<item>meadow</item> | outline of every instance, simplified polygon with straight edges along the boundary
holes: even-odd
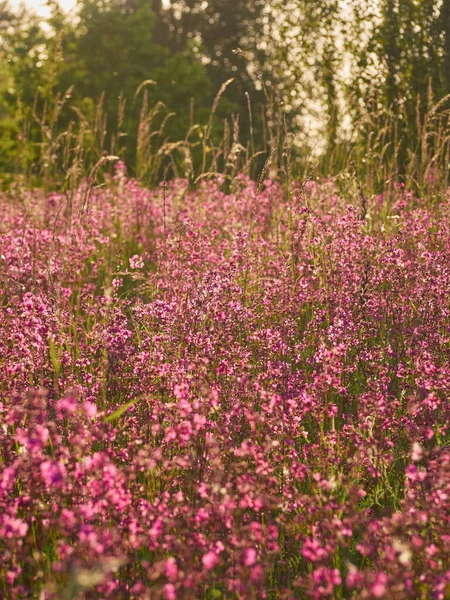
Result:
[[[93,189],[88,180],[65,194],[15,187],[1,196],[0,213],[0,594],[1,598],[78,599],[336,599],[450,599],[450,359],[450,197],[447,193],[420,195],[397,183],[374,195],[344,193],[335,179],[292,181],[288,187],[264,174],[258,183],[240,174],[228,190],[223,176],[206,177],[195,186],[178,177],[149,190],[129,175],[120,161],[101,187]]]

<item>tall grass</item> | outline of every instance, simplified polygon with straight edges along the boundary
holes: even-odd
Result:
[[[37,186],[48,190],[75,189],[101,158],[111,154],[128,160],[128,166],[142,183],[151,187],[158,184],[165,169],[169,178],[182,177],[194,182],[222,173],[231,190],[231,182],[244,173],[257,181],[270,165],[270,175],[289,187],[289,180],[303,181],[314,165],[315,178],[337,177],[352,193],[361,195],[359,180],[370,197],[401,183],[419,195],[444,194],[448,188],[450,148],[449,96],[436,101],[433,96],[431,85],[424,107],[418,98],[415,123],[403,112],[379,109],[376,96],[368,100],[347,136],[334,145],[332,152],[319,157],[303,151],[286,125],[282,100],[275,94],[265,89],[266,104],[252,108],[251,99],[247,95],[247,110],[249,117],[249,131],[241,131],[238,116],[218,121],[216,113],[222,96],[234,80],[228,80],[220,89],[213,103],[208,121],[205,125],[192,123],[183,140],[172,139],[165,134],[167,124],[174,115],[160,101],[150,107],[147,87],[155,82],[146,81],[137,89],[133,103],[127,104],[123,97],[119,98],[116,129],[107,132],[107,123],[111,122],[103,112],[104,97],[100,98],[91,120],[79,108],[71,103],[71,90],[53,100],[36,97],[35,106],[27,108],[18,103],[21,124],[17,139],[17,160],[14,174],[4,174],[4,183],[22,181],[30,187]],[[253,111],[260,108],[262,112],[259,119],[262,135],[255,136]],[[130,117],[141,104],[134,122]],[[125,131],[124,127],[131,124],[134,129]],[[131,139],[135,139],[135,147],[129,147]]]

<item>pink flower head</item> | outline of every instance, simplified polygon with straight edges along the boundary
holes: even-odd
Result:
[[[175,558],[171,557],[166,561],[165,566],[165,573],[167,577],[170,581],[174,581],[177,579],[178,575],[178,569],[177,564]]]
[[[77,408],[77,400],[73,397],[65,396],[56,403],[56,410],[59,418],[63,418],[64,413],[74,413]]]
[[[115,163],[114,168],[116,178],[117,177],[126,177],[127,173],[127,168],[124,162],[120,160],[119,160]]]
[[[17,537],[25,537],[28,531],[28,524],[21,519],[7,516],[5,516],[2,523],[0,520],[0,537],[2,538],[11,539]]]
[[[243,553],[243,562],[245,566],[251,566],[255,564],[257,559],[257,554],[254,548],[246,548]]]
[[[13,585],[15,581],[19,576],[22,571],[21,567],[17,566],[12,570],[10,570],[6,573],[5,578],[7,584],[11,586]]]
[[[381,598],[385,597],[386,591],[386,585],[388,581],[388,576],[384,573],[377,573],[373,584],[371,588],[371,593],[377,598]]]
[[[339,570],[337,569],[332,569],[325,567],[319,567],[313,571],[312,575],[312,579],[315,585],[315,588],[318,594],[318,597],[329,596],[333,595],[333,588],[338,585],[342,583]]]
[[[164,596],[166,600],[176,600],[176,591],[175,586],[171,583],[169,583],[164,586]]]
[[[0,489],[10,493],[14,485],[15,480],[16,476],[16,471],[14,467],[6,467],[3,471],[0,480]]]
[[[47,491],[51,490],[53,488],[57,488],[61,487],[63,482],[65,473],[65,469],[63,465],[54,461],[48,460],[40,464],[41,475],[44,481]]]
[[[318,541],[314,539],[307,539],[304,543],[302,549],[302,554],[305,559],[312,562],[325,558],[327,554],[324,548],[320,545]]]
[[[141,256],[137,255],[133,255],[129,260],[130,266],[133,269],[142,269],[144,266],[144,262]]]
[[[261,566],[260,565],[256,565],[251,569],[251,573],[250,577],[252,581],[258,582],[263,580],[264,576],[264,572]]]
[[[216,566],[219,561],[219,558],[216,552],[210,551],[209,550],[202,558],[202,562],[204,566],[207,570],[211,570]]]
[[[420,481],[418,482],[423,482],[427,477],[427,473],[424,471],[420,471],[416,466],[411,464],[407,467],[405,471],[406,477],[412,481],[413,482]]]
[[[97,413],[97,409],[96,405],[93,402],[87,401],[83,403],[83,407],[85,414],[90,418],[94,417]]]
[[[364,581],[364,578],[361,572],[354,565],[350,564],[348,572],[346,578],[346,585],[351,589],[356,588],[360,589],[363,585]]]

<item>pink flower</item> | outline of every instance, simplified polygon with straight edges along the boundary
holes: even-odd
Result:
[[[218,556],[215,552],[211,551],[208,551],[202,558],[202,562],[204,566],[207,570],[211,570],[216,566],[219,561],[219,557]]]
[[[127,173],[127,168],[124,162],[120,160],[119,160],[115,163],[114,168],[116,178],[118,176],[123,178],[126,177]]]
[[[414,462],[418,462],[422,459],[423,455],[423,450],[419,443],[415,442],[414,441],[412,448],[412,459]]]
[[[407,478],[414,482],[419,481],[419,482],[423,482],[427,477],[427,473],[424,471],[419,471],[419,469],[414,465],[410,465],[406,468],[405,472]]]
[[[327,554],[324,548],[319,544],[317,540],[313,539],[307,539],[304,543],[302,549],[302,554],[305,559],[312,562],[323,559]]]
[[[11,586],[12,586],[22,571],[21,567],[17,566],[14,570],[10,570],[6,573],[5,578],[7,584]]]
[[[165,573],[168,579],[172,581],[176,580],[178,576],[178,569],[175,558],[171,557],[166,561],[165,566]]]
[[[264,577],[264,573],[262,567],[259,565],[257,565],[252,568],[250,577],[252,581],[259,582],[257,581],[262,581]]]
[[[329,403],[327,406],[327,414],[330,419],[338,414],[338,408],[335,404]]]
[[[313,581],[315,585],[315,588],[319,595],[319,597],[324,596],[328,596],[332,595],[334,587],[342,583],[339,570],[337,569],[330,569],[326,567],[319,567],[313,571],[312,576]]]
[[[95,416],[97,412],[97,408],[95,404],[93,402],[87,401],[83,403],[83,408],[86,415],[91,418]]]
[[[63,412],[71,413],[75,412],[75,411],[77,407],[77,402],[75,398],[66,396],[59,400],[56,404],[56,410],[60,413],[65,413]]]
[[[142,269],[144,266],[144,262],[141,256],[137,255],[133,255],[129,260],[130,266],[133,269]]]
[[[388,581],[388,576],[384,573],[376,573],[375,581],[371,587],[371,593],[377,598],[383,598],[386,593],[386,585]]]
[[[63,465],[54,461],[48,460],[41,463],[40,467],[42,479],[43,479],[47,490],[48,491],[53,488],[57,488],[61,487],[63,482],[65,473],[65,469]]]
[[[437,554],[439,551],[436,545],[435,544],[431,544],[425,548],[425,552],[428,558],[430,558]]]
[[[70,530],[74,528],[76,521],[75,515],[73,511],[69,510],[70,509],[63,508],[61,512],[60,521],[63,526]]]
[[[175,586],[171,583],[167,583],[169,584],[164,585],[164,595],[166,600],[176,600],[176,590]]]
[[[254,548],[246,548],[243,553],[243,562],[245,566],[251,566],[255,564],[257,559],[257,554]]]
[[[350,589],[355,588],[362,588],[364,580],[362,573],[354,565],[350,565],[349,570],[346,577],[346,584]]]
[[[15,537],[25,537],[28,531],[28,524],[21,519],[5,516],[2,524],[0,520],[0,537],[11,539]]]
[[[131,589],[131,593],[137,596],[140,594],[143,595],[146,590],[145,586],[141,580],[138,580]]]
[[[3,471],[0,481],[0,489],[1,489],[9,493],[12,489],[14,485],[16,474],[16,470],[12,467],[6,467]]]

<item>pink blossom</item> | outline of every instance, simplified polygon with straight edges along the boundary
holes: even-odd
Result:
[[[384,573],[376,573],[375,580],[371,587],[371,593],[377,598],[381,598],[385,597],[386,591],[386,587],[388,580],[388,576]]]
[[[142,269],[144,266],[144,262],[141,256],[137,255],[133,255],[129,260],[131,269]]]
[[[46,488],[48,491],[54,488],[58,488],[62,486],[64,481],[65,473],[65,467],[61,464],[50,460],[48,460],[41,463],[40,468],[41,474],[45,484]]]
[[[84,413],[85,412],[87,416],[91,418],[95,416],[97,413],[97,409],[96,405],[93,402],[87,401],[83,404]]]
[[[12,517],[5,515],[1,521],[0,519],[0,537],[3,537],[7,539],[11,539],[15,537],[25,537],[27,533],[29,528],[28,524],[21,519]]]
[[[324,548],[319,544],[317,540],[311,539],[307,539],[304,543],[302,549],[302,554],[304,558],[313,562],[314,562],[323,558],[326,556],[326,552]]]
[[[244,565],[249,566],[250,566],[254,565],[257,559],[257,554],[254,548],[246,548],[243,553],[243,561]]]
[[[168,580],[174,581],[177,579],[178,575],[178,569],[176,561],[173,557],[171,557],[166,561],[165,566],[165,570],[166,576],[170,579]]]
[[[219,558],[216,552],[210,551],[209,550],[202,558],[202,562],[204,566],[207,570],[212,570],[218,563],[219,562]]]
[[[171,583],[169,583],[164,585],[164,596],[166,600],[176,600],[176,590],[175,586]]]

